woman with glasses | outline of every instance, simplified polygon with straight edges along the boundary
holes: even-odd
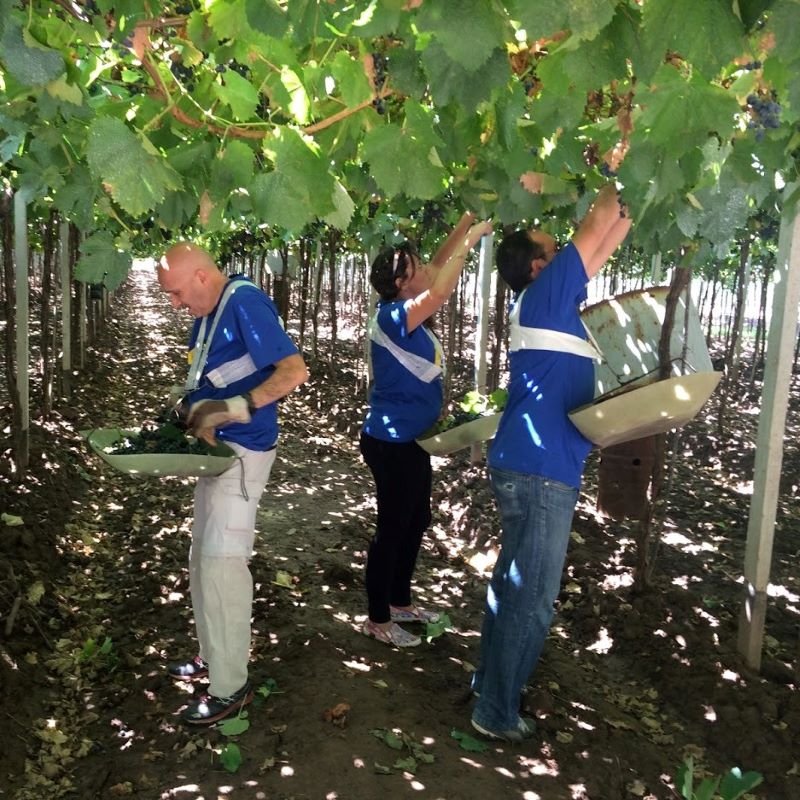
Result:
[[[442,346],[425,324],[442,307],[457,285],[467,253],[492,227],[487,221],[473,224],[474,215],[466,212],[429,263],[424,265],[410,241],[382,251],[371,265],[370,282],[380,297],[369,327],[373,379],[368,410],[360,438],[360,450],[373,475],[377,494],[377,527],[367,555],[366,582],[369,615],[362,632],[378,641],[402,648],[420,645],[421,638],[397,624],[435,622],[440,615],[417,607],[411,599],[411,580],[424,533],[431,520],[430,502],[432,479],[430,456],[414,441],[437,421],[442,409]]]

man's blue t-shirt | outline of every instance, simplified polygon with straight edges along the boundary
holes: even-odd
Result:
[[[584,463],[592,445],[569,420],[568,413],[594,399],[594,366],[591,359],[568,353],[524,348],[509,355],[510,370],[509,397],[495,437],[489,449],[488,462],[490,467],[550,478],[576,488],[580,486]],[[569,243],[523,292],[519,319],[520,325],[565,332],[586,339],[586,333],[580,320],[578,306],[586,297],[587,274],[575,244]]]
[[[237,286],[230,295],[216,328],[205,365],[197,387],[189,396],[190,404],[205,399],[226,399],[243,393],[263,383],[275,370],[274,363],[299,352],[282,327],[276,306],[268,296],[254,285]],[[254,451],[264,451],[274,446],[278,439],[277,402],[256,409],[250,424],[231,423],[216,429],[217,439],[236,443]],[[188,346],[191,357],[203,318],[196,318]],[[208,316],[207,331],[210,331],[217,309]]]
[[[443,395],[441,375],[428,382],[417,377],[386,348],[372,340],[371,353],[373,372],[373,384],[369,400],[369,407],[363,427],[364,432],[377,439],[394,442],[409,442],[428,430],[437,420],[442,409]],[[441,365],[441,350],[434,336],[422,324],[409,333],[407,326],[407,312],[404,300],[379,303],[375,321],[385,335],[398,347],[431,363]]]

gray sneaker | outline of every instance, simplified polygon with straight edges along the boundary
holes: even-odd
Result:
[[[486,738],[513,743],[519,743],[534,736],[536,729],[536,725],[534,719],[520,717],[518,722],[516,728],[508,730],[491,730],[483,727],[472,718],[471,723],[474,729]]]

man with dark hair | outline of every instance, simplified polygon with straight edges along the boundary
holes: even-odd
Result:
[[[598,354],[587,340],[577,306],[587,298],[586,285],[626,237],[631,223],[613,185],[604,186],[570,242],[559,251],[554,238],[541,231],[519,230],[504,238],[497,250],[498,272],[516,294],[510,313],[509,398],[488,456],[491,484],[501,515],[502,545],[488,590],[481,640],[480,662],[471,686],[478,698],[472,717],[472,727],[488,738],[518,743],[534,734],[534,722],[519,715],[519,694],[535,667],[550,629],[585,460],[592,445],[569,420],[569,412],[593,399],[594,388],[593,358]]]

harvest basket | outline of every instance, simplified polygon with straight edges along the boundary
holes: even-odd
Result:
[[[475,419],[440,433],[417,439],[417,443],[425,450],[432,455],[445,455],[470,446],[476,443],[493,438],[496,432],[502,413],[496,413]]]
[[[695,417],[716,388],[722,376],[722,372],[706,371],[672,377],[634,386],[626,390],[617,389],[570,413],[570,419],[585,437],[601,448],[664,432],[681,427]]]
[[[162,453],[116,454],[108,452],[118,443],[128,436],[135,435],[138,431],[115,428],[100,428],[82,432],[93,451],[112,467],[121,472],[133,475],[146,475],[192,477],[213,476],[218,475],[230,468],[236,459],[236,454],[227,444],[219,443],[206,455],[182,453]]]

